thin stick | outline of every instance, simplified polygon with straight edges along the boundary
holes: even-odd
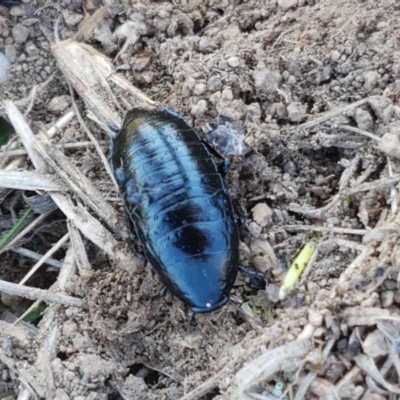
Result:
[[[369,230],[363,229],[355,229],[345,228],[331,227],[333,228],[310,225],[312,226],[302,225],[287,225],[282,227],[284,228],[282,229],[293,230],[307,231],[326,232],[344,234],[360,235],[364,235],[370,232]]]
[[[79,148],[83,147],[87,147],[94,146],[93,142],[88,141],[84,141],[86,142],[69,143],[61,144],[54,144],[55,147],[59,149]],[[26,155],[27,151],[24,149],[17,149],[19,150],[14,150],[6,152],[0,152],[0,158],[10,157],[13,156],[17,156]],[[104,141],[100,141],[99,144],[102,145],[107,145],[109,144]]]
[[[339,125],[338,127],[339,129],[343,129],[356,133],[366,136],[370,138],[379,142],[380,140],[381,142],[381,138],[367,131],[354,127],[346,125]]]
[[[51,212],[47,212],[47,213],[39,215],[38,218],[37,218],[33,221],[24,229],[13,239],[9,242],[9,243],[4,249],[0,251],[0,254],[7,250],[11,248],[21,239],[28,233],[37,225],[43,221],[49,214]]]
[[[41,266],[49,257],[53,254],[67,241],[69,237],[69,233],[67,233],[38,261],[24,277],[20,282],[19,284],[22,285],[27,282],[30,278]]]
[[[20,296],[28,299],[35,300],[42,300],[48,303],[53,303],[65,305],[65,306],[80,307],[82,308],[84,304],[82,300],[77,298],[58,293],[53,293],[46,290],[39,289],[0,280],[0,291],[12,295]]]
[[[339,114],[341,114],[351,109],[359,106],[369,101],[374,98],[376,98],[376,96],[372,96],[372,97],[365,98],[351,104],[340,107],[332,111],[330,111],[312,121],[304,122],[306,123],[301,124],[291,130],[305,129],[308,129],[315,126],[327,121],[335,116]]]
[[[46,131],[48,137],[51,138],[72,120],[76,113],[72,110],[70,110],[60,118],[50,129]]]
[[[21,247],[16,247],[18,248],[11,248],[10,250],[25,257],[26,257],[30,258],[34,260],[38,260],[42,259],[43,256],[35,252],[25,248]],[[43,262],[45,263],[55,268],[56,268],[60,269],[62,266],[62,262],[59,261],[51,258],[49,258]]]
[[[118,185],[114,177],[114,175],[111,169],[107,159],[102,150],[98,142],[94,136],[85,123],[80,113],[75,101],[74,94],[72,87],[70,83],[68,83],[70,93],[72,100],[72,104],[77,118],[82,127],[93,144],[100,157],[107,172],[115,186],[117,190],[119,190]]]

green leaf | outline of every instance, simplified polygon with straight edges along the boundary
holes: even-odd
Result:
[[[32,208],[28,207],[24,212],[18,219],[12,228],[7,231],[0,239],[0,252],[4,249],[19,232],[26,226],[34,212]]]
[[[5,119],[2,117],[0,117],[0,147],[4,145],[9,141],[11,134],[12,129],[12,125]]]
[[[23,321],[29,323],[33,324],[34,323],[40,318],[41,318],[43,313],[47,307],[47,305],[42,303],[43,304],[41,304],[23,318]]]

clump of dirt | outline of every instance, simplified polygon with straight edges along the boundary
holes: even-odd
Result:
[[[147,95],[186,116],[204,137],[212,128],[223,126],[243,136],[250,151],[234,158],[226,180],[241,223],[240,264],[263,274],[267,285],[264,291],[251,286],[249,277],[239,274],[232,293],[232,303],[212,314],[198,315],[170,295],[158,296],[163,284],[146,262],[134,271],[124,269],[87,240],[85,246],[91,268],[69,280],[67,294],[83,299],[84,308],[60,307],[48,311],[30,341],[14,340],[0,351],[5,387],[59,399],[199,399],[237,399],[236,373],[262,354],[299,338],[312,339],[315,346],[301,362],[277,370],[250,387],[259,396],[280,397],[277,387],[283,385],[282,391],[298,389],[298,398],[382,398],[396,392],[399,379],[389,352],[395,342],[397,323],[381,319],[397,319],[400,312],[398,226],[400,53],[398,49],[400,6],[394,0],[352,2],[316,0],[240,1],[185,1],[161,2],[124,0],[119,3],[104,1],[109,17],[100,19],[84,41],[114,60],[117,71]],[[54,41],[54,21],[60,17],[59,40],[71,39],[81,25],[100,7],[95,1],[52,3],[27,0],[20,5],[9,7],[0,4],[0,48],[11,64],[9,81],[0,88],[1,97],[13,99],[26,113],[33,131],[47,130],[71,107],[72,99],[66,83],[48,49]],[[74,119],[55,135],[54,142],[64,146],[64,152],[123,215],[122,203],[97,152],[91,147],[79,122]],[[290,263],[301,248],[312,239],[318,240],[317,252],[298,286],[284,299],[279,298],[279,288]],[[2,279],[18,282],[34,263],[7,251],[2,255],[0,265]],[[37,362],[52,331],[55,352],[46,358],[49,368],[41,372]],[[107,137],[86,114],[87,124],[107,153]],[[57,240],[67,231],[62,214],[47,221],[47,226],[57,223]],[[25,245],[42,254],[45,243],[36,241]],[[50,382],[33,383],[28,379],[37,368],[39,380],[48,377]],[[10,216],[11,209],[5,201],[0,203],[1,216]],[[21,313],[20,306],[2,300],[16,316]],[[54,277],[36,284],[42,288],[54,282]],[[11,264],[18,264],[22,271],[10,273]],[[85,104],[77,98],[78,107],[85,115]],[[2,336],[4,345],[11,335],[7,330]],[[2,169],[14,158],[5,156]],[[315,374],[307,387],[303,379]],[[245,398],[239,383],[240,398]]]

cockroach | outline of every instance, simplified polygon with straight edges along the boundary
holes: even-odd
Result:
[[[134,231],[141,242],[146,257],[168,290],[197,313],[211,312],[226,304],[238,271],[239,257],[239,234],[233,206],[223,176],[223,162],[219,164],[209,145],[202,141],[198,132],[179,114],[167,108],[152,109],[134,108],[126,114],[122,128],[112,140],[110,162]]]

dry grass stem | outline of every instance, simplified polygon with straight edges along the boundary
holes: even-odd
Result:
[[[102,54],[98,52],[91,46],[71,40],[68,40],[52,45],[51,51],[57,62],[60,69],[68,80],[84,101],[91,113],[99,119],[101,124],[108,125],[110,124],[118,128],[121,127],[122,120],[119,115],[123,108],[111,87],[114,83],[124,90],[117,95],[121,98],[131,97],[130,104],[137,106],[148,107],[154,107],[157,103],[133,86],[124,78],[117,75],[112,64],[109,59]]]
[[[37,191],[37,190],[52,191],[66,191],[66,186],[57,182],[54,178],[31,171],[6,171],[0,170],[0,187],[24,190]]]
[[[252,396],[248,391],[252,385],[256,384],[259,380],[267,380],[279,372],[285,363],[295,362],[295,360],[305,358],[311,348],[311,342],[308,340],[295,340],[270,350],[268,350],[237,372],[236,377],[236,382],[238,386],[239,396],[240,400],[251,400]]]
[[[32,230],[43,221],[45,220],[45,219],[49,214],[50,213],[46,213],[40,215],[34,220],[26,227],[20,232],[19,232],[15,238],[11,240],[7,246],[2,250],[1,249],[0,254],[10,249],[20,240],[28,233]]]
[[[349,195],[350,194],[355,194],[360,192],[367,191],[382,189],[388,186],[396,184],[400,181],[400,175],[398,174],[391,177],[387,177],[377,180],[370,182],[365,183],[358,186],[356,186],[348,190]]]
[[[354,235],[365,235],[370,231],[363,229],[340,228],[338,227],[327,227],[311,225],[287,225],[282,228],[291,231],[311,231],[329,233],[345,234]]]
[[[38,260],[42,259],[43,256],[35,252],[25,248],[21,247],[16,247],[18,248],[11,248],[10,250],[25,257],[30,258],[34,260]],[[62,263],[60,261],[50,258],[49,258],[44,261],[44,263],[55,268],[59,269],[62,267]]]
[[[315,372],[309,372],[306,377],[302,379],[295,396],[293,400],[301,400],[305,398],[309,387],[316,378],[318,374]],[[322,357],[321,362],[324,363],[330,354],[333,346],[336,342],[334,338],[331,338],[326,344],[322,353]],[[339,400],[340,398],[337,393],[332,397],[336,400]]]
[[[83,303],[80,299],[62,294],[58,293],[52,293],[46,290],[39,289],[0,280],[0,291],[12,295],[23,297],[32,300],[41,300],[50,303],[62,304],[62,305],[74,307],[83,307]]]
[[[70,143],[60,144],[55,144],[54,146],[58,149],[63,149],[80,148],[94,146],[93,142],[87,141],[85,142]],[[26,155],[27,151],[24,149],[17,149],[19,150],[14,150],[10,151],[0,152],[0,158],[13,157],[17,156]],[[100,145],[105,145],[109,145],[104,142],[99,142]]]
[[[71,243],[74,250],[74,257],[76,261],[79,271],[82,273],[83,270],[90,270],[91,268],[82,238],[79,232],[71,221],[68,221],[68,229],[71,239]]]
[[[379,142],[381,139],[381,138],[367,131],[354,127],[346,125],[339,125],[340,130],[341,129],[344,129],[351,132],[357,133],[364,136],[368,137],[374,140]]]
[[[376,96],[371,96],[355,102],[351,104],[339,107],[334,110],[328,112],[323,114],[322,116],[318,117],[312,121],[304,122],[291,130],[308,129],[321,124],[333,118],[334,117],[344,113],[352,109],[360,106],[368,102],[372,99],[379,98]]]
[[[374,381],[382,386],[391,393],[400,395],[400,388],[398,385],[394,385],[384,379],[377,367],[372,357],[362,354],[358,354],[354,359],[358,367],[366,373]]]
[[[46,133],[49,138],[53,137],[73,119],[76,113],[72,110],[68,110],[50,129],[48,129]]]
[[[69,233],[67,233],[38,261],[24,277],[20,282],[19,284],[22,285],[26,283],[33,275],[43,264],[47,259],[57,251],[58,251],[61,246],[66,243],[66,242],[69,238]]]
[[[141,264],[141,260],[137,259],[127,248],[121,248],[113,235],[80,204],[75,205],[69,197],[58,192],[52,192],[51,195],[54,201],[63,212],[87,238],[112,257],[122,266],[129,269],[134,269]],[[11,122],[19,135],[24,146],[27,151],[32,162],[37,170],[47,172],[47,164],[35,147],[35,136],[21,114],[11,101],[3,101]]]
[[[80,170],[59,150],[53,145],[45,135],[39,133],[38,139],[35,143],[36,148],[43,158],[57,173],[68,186],[99,216],[114,233],[125,239],[129,238],[129,234],[125,224],[120,224],[120,219],[114,208],[105,201],[102,195],[92,184]]]
[[[67,285],[76,273],[76,262],[75,251],[72,244],[72,238],[69,247],[64,258],[62,267],[59,274],[57,278],[57,283],[61,291],[65,292]]]
[[[102,20],[109,17],[110,15],[106,7],[101,7],[96,10],[93,14],[86,17],[85,18],[80,25],[78,32],[74,35],[74,39],[78,41],[82,39],[86,36],[90,34],[95,27],[99,25]]]
[[[73,104],[73,107],[76,114],[78,120],[82,127],[93,144],[103,163],[103,165],[109,176],[114,184],[114,185],[117,190],[119,189],[108,161],[101,148],[97,140],[87,126],[83,119],[75,102],[74,95],[71,84],[69,84],[69,89]]]
[[[304,217],[309,218],[315,218],[325,220],[329,217],[329,214],[332,208],[338,204],[342,197],[343,193],[345,189],[348,185],[350,180],[354,174],[360,159],[359,155],[356,155],[351,161],[349,165],[345,169],[342,174],[339,183],[339,188],[338,192],[326,206],[316,209],[303,211]]]

